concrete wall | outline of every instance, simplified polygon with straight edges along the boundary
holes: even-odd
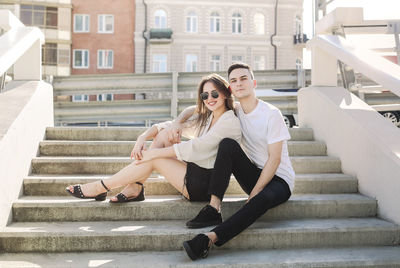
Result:
[[[29,174],[31,162],[31,159],[36,156],[39,143],[44,137],[46,127],[53,126],[53,93],[52,86],[42,81],[15,81],[7,85],[7,89],[13,88],[0,94],[0,168],[1,172],[0,181],[0,228],[5,226],[11,219],[11,214],[12,202],[18,198],[22,191],[23,178]]]
[[[310,87],[300,89],[298,99],[299,121],[301,127],[313,127],[315,139],[323,140],[327,143],[329,155],[341,157],[343,173],[357,176],[359,184],[360,193],[378,199],[378,216],[400,224],[400,130],[357,97],[341,87]]]

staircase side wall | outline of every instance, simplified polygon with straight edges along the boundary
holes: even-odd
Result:
[[[37,155],[39,141],[44,139],[46,127],[54,126],[53,111],[53,91],[51,85],[41,81],[14,81],[7,85],[8,90],[0,94],[0,200],[0,228],[6,226],[11,220],[11,215],[12,202],[16,200],[22,192],[23,178],[29,174],[32,158]]]
[[[400,130],[353,94],[341,87],[310,87],[300,89],[298,99],[299,119],[300,127],[313,127],[315,139],[324,140],[327,144],[329,155],[336,156],[341,159],[343,172],[358,177],[359,193],[378,199],[378,216],[400,224]]]

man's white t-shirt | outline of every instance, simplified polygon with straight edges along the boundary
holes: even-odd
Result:
[[[236,104],[237,115],[240,121],[242,133],[242,147],[249,158],[258,168],[263,169],[268,159],[268,145],[278,142],[283,141],[282,153],[281,158],[281,162],[275,174],[285,180],[292,193],[294,186],[295,175],[289,156],[287,146],[287,141],[291,138],[287,127],[284,122],[283,117],[279,109],[272,105],[259,99],[256,108],[251,112],[246,115],[238,102]]]

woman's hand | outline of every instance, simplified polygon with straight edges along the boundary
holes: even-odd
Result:
[[[143,137],[139,136],[137,140],[131,153],[130,159],[134,158],[136,160],[141,160],[143,157],[143,150],[144,152],[147,148],[146,147],[146,141]]]
[[[141,153],[141,157],[140,159],[136,159],[135,162],[137,165],[151,160],[157,157],[157,149],[151,149],[149,150],[142,150]]]

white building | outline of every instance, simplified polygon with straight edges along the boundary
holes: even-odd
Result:
[[[135,37],[135,69],[136,73],[149,72],[194,71],[224,71],[233,61],[243,61],[252,65],[253,69],[293,69],[301,65],[304,43],[302,31],[303,0],[251,0],[247,1],[231,0],[212,1],[208,0],[197,1],[187,0],[145,0],[136,2]],[[277,14],[277,23],[275,26],[275,14]]]
[[[71,13],[72,7],[71,0],[43,0],[31,1],[9,0],[0,0],[0,9],[8,9],[27,26],[35,26],[40,28],[43,32],[45,36],[45,43],[42,49],[42,61],[43,75],[66,76],[70,75],[70,59],[71,37]]]

